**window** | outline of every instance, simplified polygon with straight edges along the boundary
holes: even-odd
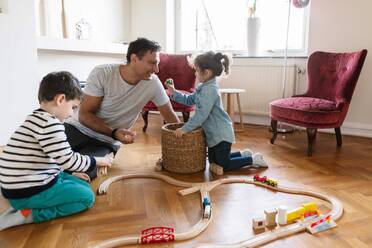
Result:
[[[198,50],[221,50],[230,51],[237,53],[246,54],[247,48],[247,26],[249,11],[249,7],[252,7],[254,0],[178,0],[176,7],[176,49],[180,52],[184,52]],[[258,44],[259,56],[274,56],[283,54],[285,47],[289,0],[256,0],[256,11],[254,15],[259,19],[259,31],[257,40]],[[288,53],[291,55],[306,55],[307,49],[308,18],[309,6],[302,8],[297,8],[291,5],[290,16],[288,40]]]

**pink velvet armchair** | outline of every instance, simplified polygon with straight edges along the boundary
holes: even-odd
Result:
[[[341,126],[346,116],[352,96],[367,54],[367,49],[352,53],[337,53],[315,52],[309,57],[307,66],[308,78],[308,88],[306,93],[288,98],[276,100],[270,103],[271,126],[273,131],[273,135],[270,142],[274,144],[277,134],[277,121],[292,124],[307,128],[308,146],[307,152],[308,156],[312,155],[313,144],[316,137],[317,129],[324,128],[334,128],[338,147],[342,146]]]
[[[171,78],[173,79],[176,89],[182,92],[187,93],[191,93],[195,91],[195,70],[191,67],[190,67],[186,57],[189,55],[183,55],[160,53],[159,73],[157,73],[160,80],[164,85],[166,79]],[[196,108],[193,106],[188,106],[172,101],[171,102],[172,106],[175,112],[181,112],[183,117],[183,121],[185,122],[189,119],[190,113]],[[143,132],[147,132],[146,131],[148,124],[148,115],[149,111],[156,111],[157,108],[153,102],[148,102],[142,110],[142,116],[144,121]],[[170,95],[168,90],[166,90],[168,96]]]

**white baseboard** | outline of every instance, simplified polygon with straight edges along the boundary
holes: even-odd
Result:
[[[347,135],[365,137],[372,138],[372,125],[359,123],[349,122],[344,122],[342,126],[341,127],[341,132],[343,135]],[[249,124],[262,125],[266,126],[270,126],[270,118],[269,116],[259,115],[254,115],[244,114],[243,117],[243,122]],[[317,131],[321,132],[334,133],[334,129],[320,129]],[[240,120],[238,115],[235,115],[235,120],[236,122]]]
[[[365,137],[372,138],[372,125],[366,124],[357,123],[351,122],[344,122],[342,126],[341,125],[341,130],[342,134],[346,134],[348,135]]]

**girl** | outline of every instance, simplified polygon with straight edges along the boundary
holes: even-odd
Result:
[[[171,81],[165,84],[170,91],[172,100],[187,105],[196,105],[195,113],[184,126],[175,131],[175,136],[180,137],[185,133],[189,132],[201,126],[205,132],[208,148],[208,157],[210,164],[210,170],[218,175],[222,175],[224,171],[234,170],[246,166],[254,164],[257,167],[269,167],[261,154],[257,153],[252,156],[252,152],[247,149],[241,152],[230,153],[232,144],[235,140],[232,122],[228,115],[224,110],[222,104],[216,77],[220,76],[224,70],[226,75],[229,74],[230,61],[227,55],[210,51],[197,56],[193,62],[193,66],[196,71],[196,79],[200,83],[194,93],[187,95],[175,90],[173,82]]]

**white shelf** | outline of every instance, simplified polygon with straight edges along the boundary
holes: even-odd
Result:
[[[7,14],[8,12],[8,0],[0,0],[0,15],[3,14]]]
[[[40,50],[66,51],[75,52],[99,53],[114,54],[119,54],[124,55],[127,51],[128,45],[117,43],[106,43],[84,40],[60,39],[56,38],[52,38],[41,36],[37,38],[37,49]]]

